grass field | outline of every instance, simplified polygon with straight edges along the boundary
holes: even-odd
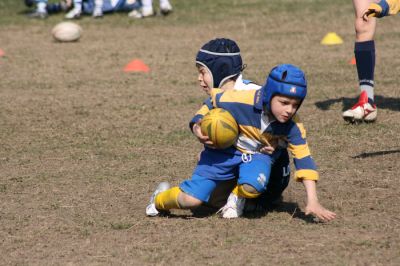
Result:
[[[200,1],[171,0],[175,11],[168,18],[156,17],[139,21],[130,19],[124,14],[109,15],[100,20],[85,17],[78,21],[84,31],[81,40],[75,43],[55,43],[50,34],[51,28],[63,19],[62,13],[41,21],[26,19],[23,1],[0,0],[0,47],[5,53],[0,63],[0,265],[11,265],[300,265],[400,265],[400,178],[400,94],[399,83],[400,59],[397,55],[400,43],[399,17],[380,19],[377,30],[376,99],[379,110],[377,123],[349,125],[342,121],[341,112],[352,105],[358,95],[356,67],[347,63],[353,56],[354,43],[353,12],[351,1],[296,0]],[[215,215],[203,218],[193,217],[189,211],[176,212],[170,217],[146,218],[143,212],[153,190],[160,181],[168,181],[174,185],[190,176],[201,146],[188,130],[188,122],[205,97],[197,85],[194,56],[203,43],[215,37],[227,37],[237,40],[246,64],[245,77],[262,84],[270,68],[280,63],[293,63],[304,69],[309,80],[309,95],[299,112],[305,124],[311,149],[322,177],[318,184],[320,202],[338,214],[337,220],[326,224],[316,223],[303,215],[305,193],[301,184],[292,181],[285,192],[282,206],[259,217],[224,220]],[[124,73],[122,68],[136,57],[142,60],[152,68],[150,74]],[[334,31],[344,39],[344,44],[337,46],[321,46],[320,41],[325,34]]]

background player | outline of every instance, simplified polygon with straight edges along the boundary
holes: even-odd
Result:
[[[353,4],[355,13],[355,26],[356,38],[354,52],[355,54],[359,85],[361,92],[358,102],[350,109],[345,111],[342,115],[345,121],[352,122],[359,122],[363,121],[368,122],[372,122],[376,120],[377,114],[377,109],[374,100],[374,80],[375,58],[375,46],[374,37],[376,26],[376,19],[374,18],[367,20],[363,20],[363,13],[372,1],[370,0],[353,0]]]

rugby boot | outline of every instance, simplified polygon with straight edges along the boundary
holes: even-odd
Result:
[[[137,9],[132,10],[128,15],[129,17],[137,19],[141,19],[143,18],[155,16],[156,14],[153,9],[154,8],[142,8],[139,10],[135,10]]]
[[[369,100],[368,96],[366,91],[363,91],[360,96],[358,102],[350,109],[346,111],[342,114],[344,120],[351,123],[355,123],[364,121],[367,122],[373,122],[376,120],[377,116],[377,108],[373,101]]]
[[[246,200],[245,198],[238,196],[233,193],[232,192],[228,198],[227,202],[217,213],[221,213],[222,217],[228,219],[237,218],[243,215],[243,212]]]
[[[92,17],[95,18],[101,18],[103,17],[103,13],[101,8],[95,8],[92,14]]]
[[[72,10],[68,12],[65,16],[65,19],[79,19],[81,15],[81,10],[77,8],[73,8]]]
[[[170,184],[167,182],[161,182],[153,193],[150,199],[149,205],[146,208],[146,215],[152,217],[158,216],[161,212],[160,211],[156,209],[155,202],[155,197],[160,193],[169,189],[170,188]]]

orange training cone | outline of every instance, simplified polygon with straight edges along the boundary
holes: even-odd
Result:
[[[150,68],[142,61],[138,59],[135,59],[126,65],[124,69],[125,72],[149,72],[150,70]]]
[[[3,50],[1,48],[0,50],[0,57],[4,56],[5,54]]]
[[[356,65],[356,59],[354,56],[349,62],[350,65]]]
[[[342,38],[338,36],[335,32],[328,32],[321,41],[321,44],[324,45],[333,45],[342,44],[343,42]]]

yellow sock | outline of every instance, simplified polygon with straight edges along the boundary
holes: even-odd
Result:
[[[159,210],[181,209],[180,208],[178,201],[178,196],[181,191],[178,187],[173,187],[171,188],[158,194],[155,198],[155,205],[158,210]]]
[[[241,197],[248,198],[256,198],[262,193],[253,193],[246,191],[243,187],[243,185],[237,185],[233,190],[232,192],[236,195]]]

